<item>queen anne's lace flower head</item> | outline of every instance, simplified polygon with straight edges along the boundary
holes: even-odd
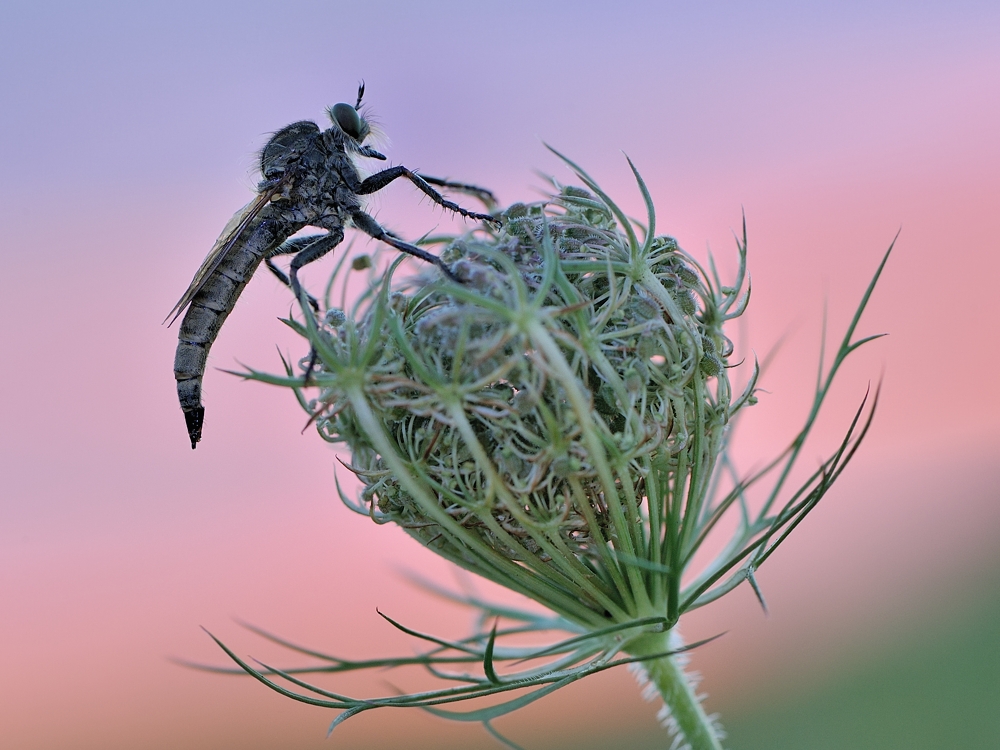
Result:
[[[293,387],[322,437],[350,450],[349,468],[364,486],[358,500],[338,488],[346,505],[380,523],[395,523],[427,548],[469,570],[533,599],[555,615],[541,616],[458,597],[483,611],[482,627],[473,637],[454,643],[431,637],[432,648],[421,656],[373,661],[372,668],[420,663],[440,677],[450,665],[481,658],[483,675],[448,673],[449,688],[381,699],[354,699],[329,693],[288,675],[281,675],[313,696],[299,698],[341,710],[338,722],[360,711],[387,705],[433,706],[520,689],[535,691],[474,713],[492,732],[489,721],[577,679],[622,663],[633,663],[663,697],[679,742],[695,748],[720,748],[721,729],[705,712],[677,654],[681,646],[675,627],[682,613],[711,602],[747,580],[764,603],[754,573],[829,489],[865,434],[855,435],[860,410],[840,448],[789,499],[778,499],[839,366],[849,353],[870,339],[850,340],[882,267],[876,274],[828,370],[819,381],[811,414],[785,454],[754,476],[738,477],[726,454],[728,431],[741,409],[753,404],[758,371],[753,363],[737,396],[731,385],[733,346],[722,327],[743,313],[749,298],[745,232],[738,238],[739,266],[734,282],[723,286],[712,264],[707,271],[669,236],[657,234],[651,197],[633,167],[648,212],[645,226],[629,219],[587,174],[566,159],[586,188],[557,185],[548,201],[512,205],[501,213],[503,229],[482,228],[459,237],[429,239],[459,282],[442,279],[437,269],[399,283],[394,278],[401,256],[381,275],[366,258],[338,266],[334,280],[351,270],[368,274],[370,285],[349,309],[328,308],[320,319],[303,303],[304,324],[289,323],[309,339],[313,352],[302,360],[312,398],[303,395],[303,375],[288,367],[285,378],[249,373],[249,377]],[[568,630],[572,637],[542,649],[497,645],[505,635]],[[727,513],[736,515],[717,557],[695,569],[695,554]],[[747,490],[776,468],[777,480],[752,503]],[[356,670],[361,663],[336,660],[322,672]],[[228,652],[246,671],[282,691],[271,679]],[[506,631],[486,624],[496,616],[521,624]]]

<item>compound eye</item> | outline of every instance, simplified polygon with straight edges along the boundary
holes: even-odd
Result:
[[[361,140],[362,128],[362,121],[357,111],[351,105],[344,103],[338,103],[331,108],[331,114],[333,118],[344,132],[356,140]]]

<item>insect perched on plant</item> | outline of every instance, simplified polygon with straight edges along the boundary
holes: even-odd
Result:
[[[339,103],[327,110],[333,125],[323,132],[313,121],[298,121],[278,131],[263,148],[260,157],[261,180],[256,197],[232,217],[199,269],[185,293],[167,316],[171,324],[187,309],[180,328],[174,366],[178,395],[193,449],[201,438],[205,410],[201,403],[201,387],[209,350],[243,289],[262,261],[300,300],[304,296],[297,276],[300,269],[334,249],[344,239],[344,228],[349,225],[401,251],[438,266],[447,277],[455,279],[448,266],[437,257],[394,236],[363,210],[360,197],[374,193],[403,176],[439,205],[462,216],[500,225],[496,217],[466,210],[438,193],[431,184],[473,194],[490,207],[496,203],[489,191],[469,185],[420,176],[403,166],[389,167],[362,180],[355,164],[357,156],[385,160],[386,156],[363,144],[370,132],[370,125],[360,110],[365,84],[360,84],[356,105]],[[273,264],[274,256],[293,255],[288,276]],[[325,234],[288,238],[307,226],[326,230]],[[314,298],[305,296],[315,308]]]

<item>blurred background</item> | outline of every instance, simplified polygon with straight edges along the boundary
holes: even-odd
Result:
[[[160,325],[231,215],[252,197],[256,152],[274,130],[353,97],[362,78],[391,163],[490,187],[507,203],[539,197],[539,171],[571,179],[542,141],[577,160],[634,215],[643,209],[622,152],[634,159],[658,206],[658,226],[700,259],[713,251],[724,274],[735,269],[734,232],[746,211],[754,298],[733,337],[762,358],[783,340],[758,404],[734,437],[744,470],[786,446],[808,411],[825,308],[833,347],[885,250],[901,234],[858,333],[889,333],[848,361],[804,458],[809,469],[834,448],[870,383],[882,380],[882,401],[869,439],[838,485],[759,574],[771,616],[742,588],[683,623],[688,638],[728,633],[693,656],[710,712],[720,712],[732,748],[995,748],[1000,746],[1000,450],[996,293],[1000,265],[1000,7],[995,2],[683,3],[518,2],[26,2],[6,0],[0,9],[0,249],[0,350],[4,359],[0,407],[0,689],[0,744],[16,749],[497,747],[479,727],[449,724],[416,712],[363,714],[324,739],[331,713],[282,698],[250,680],[185,670],[171,658],[226,663],[202,625],[241,653],[295,664],[236,623],[244,620],[309,646],[354,658],[406,652],[411,647],[374,611],[444,635],[462,635],[469,614],[426,597],[399,575],[408,569],[452,586],[452,571],[394,528],[380,528],[344,509],[335,493],[333,451],[310,431],[289,393],[220,373],[241,363],[277,372],[279,350],[305,354],[277,318],[289,314],[289,293],[264,271],[249,285],[213,350],[205,385],[206,435],[196,452],[189,447],[171,376],[177,329]],[[528,749],[670,746],[628,672],[594,677],[497,724]],[[368,204],[378,220],[410,239],[455,225],[408,184],[395,184]],[[386,691],[386,676],[329,684],[345,692]],[[308,270],[306,285],[317,288],[333,266],[329,259]]]

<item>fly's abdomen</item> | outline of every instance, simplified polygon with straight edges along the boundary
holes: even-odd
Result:
[[[201,388],[209,351],[245,284],[217,274],[193,300],[181,324],[174,365],[174,370],[180,404],[184,414],[193,449],[201,438],[204,410],[201,404]]]
[[[175,355],[174,370],[180,404],[184,414],[192,448],[195,448],[201,437],[204,415],[204,409],[201,403],[201,388],[209,351],[243,289],[275,240],[274,233],[265,226],[258,226],[247,241],[233,248],[212,273],[193,298],[180,326],[177,349]]]

